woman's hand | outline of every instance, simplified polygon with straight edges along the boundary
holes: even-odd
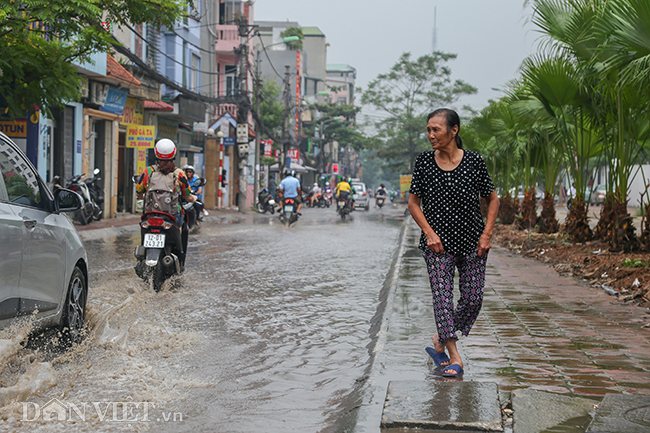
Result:
[[[483,233],[479,239],[477,249],[477,254],[478,256],[482,256],[488,252],[492,245],[491,244],[491,236],[485,233]]]
[[[440,254],[444,253],[443,245],[439,236],[435,232],[431,231],[431,232],[425,234],[427,241],[427,247],[434,252]]]

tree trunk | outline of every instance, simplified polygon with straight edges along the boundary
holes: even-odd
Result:
[[[613,195],[608,195],[605,200],[597,228],[597,232],[599,237],[608,243],[611,252],[632,252],[638,250],[640,243],[636,236],[636,229],[633,223],[632,217],[627,210],[627,202],[619,200]],[[647,223],[642,236],[642,243],[648,242],[644,238],[648,230]]]
[[[587,242],[593,240],[593,233],[589,225],[587,207],[584,201],[584,198],[578,195],[571,200],[571,208],[567,217],[566,226],[565,230],[574,242],[581,243]]]
[[[542,210],[539,223],[539,232],[542,233],[550,234],[558,232],[559,228],[559,224],[556,218],[556,212],[554,206],[554,198],[550,191],[545,191],[545,196],[542,202]]]
[[[509,225],[514,223],[517,209],[516,197],[514,201],[509,192],[502,199],[500,204],[498,216],[501,224]]]
[[[527,229],[533,228],[537,223],[536,205],[535,188],[531,187],[526,191],[525,191],[523,200],[521,206],[522,218],[519,224],[520,228]]]

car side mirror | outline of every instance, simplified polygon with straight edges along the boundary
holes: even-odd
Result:
[[[65,188],[57,188],[55,192],[54,191],[56,209],[60,212],[72,212],[80,209],[83,205],[83,200],[81,196],[75,192]]]

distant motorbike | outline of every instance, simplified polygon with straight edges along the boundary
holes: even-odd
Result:
[[[264,188],[258,192],[258,198],[257,209],[259,213],[264,213],[268,210],[273,215],[275,211],[275,205],[276,203],[272,196],[269,193],[267,188]]]
[[[376,201],[377,199],[377,206],[381,209],[383,207],[385,200],[385,196],[381,195],[383,196],[377,196]]]
[[[196,232],[199,228],[203,220],[201,211],[197,214],[196,208],[194,204],[195,202],[190,203],[183,197],[181,197],[183,207],[185,211],[185,215],[189,231]],[[205,178],[199,178],[199,183],[195,187],[201,187],[207,183]],[[198,203],[203,204],[197,200]]]
[[[349,214],[353,211],[352,204],[350,196],[346,191],[342,191],[337,201],[337,211],[343,221],[345,221],[348,214]]]
[[[330,208],[329,207],[331,206],[333,197],[333,194],[330,190],[329,192],[325,192],[323,195],[323,199],[325,203],[326,207]]]
[[[287,197],[284,201],[280,210],[279,220],[286,226],[290,226],[295,223],[298,219],[297,209],[297,205],[293,199]]]

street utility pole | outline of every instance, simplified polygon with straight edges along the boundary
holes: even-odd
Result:
[[[247,182],[245,169],[249,152],[248,145],[249,141],[248,132],[249,129],[248,120],[250,101],[248,91],[248,77],[249,73],[248,52],[248,41],[250,30],[247,16],[241,16],[238,21],[238,31],[241,41],[238,51],[240,58],[240,68],[239,72],[240,90],[237,120],[237,142],[238,162],[237,166],[238,174],[238,210],[242,213],[246,213],[246,200]]]
[[[285,64],[284,93],[283,92],[284,107],[283,113],[282,134],[282,152],[279,163],[280,174],[282,174],[284,166],[286,166],[287,156],[289,148],[288,120],[290,111],[291,98],[290,67]]]

